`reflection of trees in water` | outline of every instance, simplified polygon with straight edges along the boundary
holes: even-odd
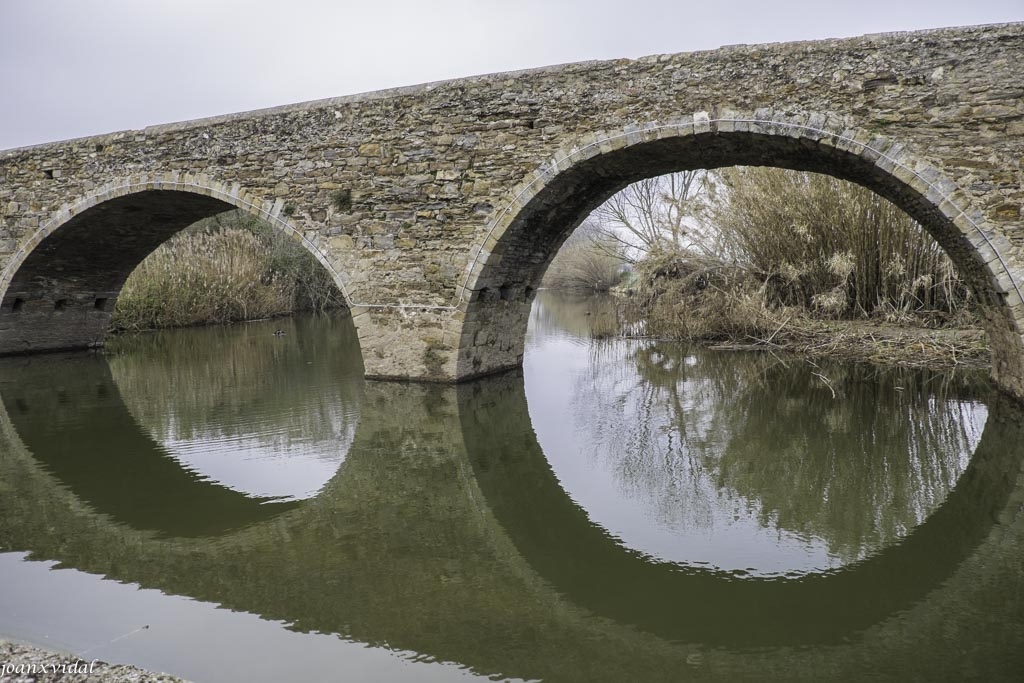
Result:
[[[941,503],[966,466],[985,422],[985,383],[978,375],[944,375],[911,369],[883,369],[851,364],[817,367],[798,361],[783,362],[769,355],[696,351],[672,344],[596,343],[590,371],[575,389],[577,419],[589,429],[592,451],[612,464],[625,495],[653,503],[660,522],[673,528],[691,527],[712,531],[715,524],[741,517],[755,517],[763,527],[823,539],[832,555],[847,563],[903,536]]]
[[[829,542],[831,552],[850,560],[859,551],[893,542],[917,525],[943,501],[965,468],[983,429],[986,411],[957,380],[911,371],[880,373],[864,366],[835,366],[825,371],[837,393],[835,400],[822,380],[806,366],[771,373],[763,390],[741,395],[730,406],[741,429],[735,432],[721,458],[720,482],[747,496],[756,496],[765,508],[777,516],[777,526],[821,537]]]
[[[333,441],[341,446],[351,443],[357,421],[362,387],[358,343],[351,320],[341,317],[313,316],[233,326],[177,330],[119,337],[108,346],[108,363],[122,396],[137,421],[159,438],[181,441],[250,438],[256,435],[264,445],[285,448],[294,442]],[[276,328],[286,333],[274,335]]]
[[[604,338],[618,335],[620,328],[619,309],[614,296],[598,294],[575,294],[568,292],[542,290],[537,293],[535,304],[532,309],[530,323],[528,327],[528,336],[539,333],[549,333],[556,330],[583,338]]]

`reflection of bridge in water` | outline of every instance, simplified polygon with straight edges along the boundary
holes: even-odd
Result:
[[[1024,491],[1018,473],[1023,428],[1013,407],[997,397],[973,461],[944,504],[902,542],[838,571],[792,579],[737,579],[724,573],[656,563],[619,546],[565,495],[532,433],[521,375],[506,376],[456,388],[368,383],[362,399],[360,425],[345,461],[318,497],[298,503],[255,505],[243,496],[171,469],[153,441],[133,422],[102,360],[86,358],[59,390],[39,390],[21,407],[10,386],[2,386],[0,536],[4,546],[96,574],[285,621],[297,630],[332,633],[463,664],[481,673],[560,680],[676,680],[686,672],[713,677],[795,675],[844,678],[870,671],[944,677],[955,671],[1002,671],[1009,653],[1023,651],[999,636],[965,654],[956,647],[966,634],[1003,633],[992,628],[1012,621],[1022,606],[1006,598],[1005,589],[1020,586],[1024,536],[1019,510]],[[53,411],[73,408],[76,386],[93,393],[104,392],[103,415],[88,412],[72,438],[80,446],[111,435],[89,431],[111,418],[125,426],[140,463],[107,466],[99,448],[77,467],[65,466],[42,431]],[[159,497],[158,504],[227,506],[243,529],[167,527],[96,490],[106,482],[128,498],[143,493]],[[46,364],[32,363],[20,370],[36,386],[49,386]],[[786,645],[783,649],[736,650],[759,645]],[[130,486],[118,468],[132,466]]]

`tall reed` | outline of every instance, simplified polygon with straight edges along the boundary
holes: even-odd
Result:
[[[723,244],[730,245],[731,257],[770,284],[769,293],[782,304],[800,306],[829,317],[856,317],[879,313],[892,319],[925,312],[955,314],[968,304],[969,294],[945,253],[922,227],[896,206],[869,190],[830,176],[771,168],[737,167],[718,172],[722,188],[717,202],[710,206],[709,217]]]
[[[266,224],[241,212],[233,211],[201,221],[173,237],[147,257],[128,278],[118,299],[111,322],[112,330],[134,330],[221,323],[264,318],[310,309],[322,310],[344,304],[327,271],[307,251]]]

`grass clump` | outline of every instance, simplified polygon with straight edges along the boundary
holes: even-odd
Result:
[[[203,220],[174,236],[145,259],[125,282],[114,310],[110,325],[113,330],[140,330],[208,324],[218,324],[284,315],[303,310],[323,310],[343,306],[343,301],[329,274],[308,251],[264,222],[237,210]]]
[[[352,207],[352,194],[350,189],[342,188],[331,193],[331,201],[335,209],[343,213],[346,213],[350,211]]]

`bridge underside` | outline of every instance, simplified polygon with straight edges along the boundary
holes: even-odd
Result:
[[[149,253],[180,230],[199,220],[235,208],[222,201],[198,194],[163,191],[146,191],[106,201],[75,216],[41,241],[20,267],[0,302],[0,355],[90,348],[102,345],[116,300],[127,277]]]

